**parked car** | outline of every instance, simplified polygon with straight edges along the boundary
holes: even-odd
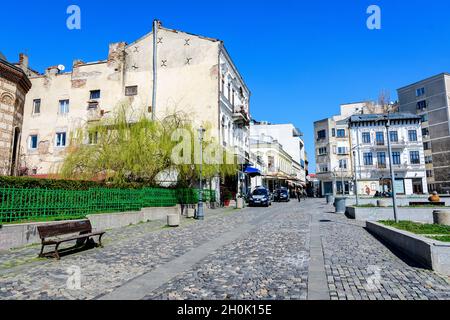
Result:
[[[274,194],[274,200],[277,202],[289,202],[290,200],[289,191],[285,188],[279,188],[281,189],[277,189]]]
[[[251,194],[249,197],[248,202],[249,202],[249,206],[262,206],[269,207],[272,203],[272,201],[270,197],[270,193],[266,188],[262,187],[257,187]]]

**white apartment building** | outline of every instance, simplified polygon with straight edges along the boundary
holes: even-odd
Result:
[[[401,195],[424,194],[428,193],[427,184],[424,152],[423,147],[421,125],[421,117],[412,114],[402,113],[393,113],[389,115],[390,123],[389,134],[386,127],[388,114],[376,114],[354,115],[347,120],[350,130],[350,136],[351,150],[355,151],[354,159],[358,181],[357,189],[359,194],[373,195],[378,191],[391,191],[390,163],[388,151],[388,139],[390,140],[392,151],[392,164],[394,169],[396,193]]]
[[[258,140],[265,141],[265,137],[275,140],[280,143],[283,149],[292,159],[295,172],[295,179],[303,186],[306,182],[306,161],[307,163],[305,148],[305,144],[302,138],[303,135],[300,130],[296,128],[293,124],[271,124],[264,122],[253,122],[250,126],[250,134],[254,140]]]
[[[256,154],[258,159],[262,159],[266,166],[263,171],[263,181],[265,186],[272,190],[279,186],[297,186],[306,187],[306,162],[307,162],[304,143],[301,138],[302,134],[293,124],[279,124],[257,123],[255,122],[250,125],[251,139],[250,148],[252,153]]]
[[[135,113],[145,113],[150,117],[161,118],[170,113],[181,111],[190,117],[196,127],[202,125],[212,127],[209,135],[225,146],[235,148],[238,155],[245,160],[249,159],[249,111],[250,92],[237,68],[231,59],[222,41],[166,28],[159,24],[155,30],[130,44],[122,42],[110,44],[107,59],[93,62],[74,61],[71,72],[63,72],[61,67],[49,67],[44,74],[35,75],[30,77],[32,88],[26,96],[21,147],[22,166],[28,167],[31,174],[44,175],[57,172],[70,143],[70,136],[74,131],[92,121],[97,121],[109,115],[119,103],[129,104]],[[154,83],[156,91],[156,101],[153,98]],[[153,66],[154,52],[157,63]],[[153,40],[158,44],[154,51]]]
[[[347,104],[340,105],[340,114],[315,122],[314,125],[315,134],[316,170],[317,177],[320,181],[320,190],[322,195],[329,194],[353,194],[352,185],[353,177],[351,164],[350,145],[350,137],[348,127],[347,119],[351,116],[357,113],[371,113],[379,111],[379,107],[370,101]]]
[[[252,178],[251,183],[251,190],[257,186],[264,186],[272,191],[279,187],[290,187],[299,186],[304,183],[296,178],[300,170],[300,164],[293,160],[293,158],[286,152],[281,144],[271,136],[251,136],[250,141],[251,152],[255,154],[258,162],[263,164],[260,168],[261,176]]]

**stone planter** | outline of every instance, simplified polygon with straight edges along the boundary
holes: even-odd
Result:
[[[445,225],[450,226],[450,211],[448,210],[434,210],[433,213],[433,220],[434,224]]]
[[[180,224],[180,215],[178,214],[168,214],[167,217],[167,225],[170,227],[178,227]]]
[[[389,205],[388,200],[384,199],[379,199],[381,200],[377,200],[377,206],[380,207],[388,207]]]

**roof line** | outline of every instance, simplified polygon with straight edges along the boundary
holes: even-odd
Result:
[[[441,76],[450,76],[450,73],[444,72],[437,74],[433,76],[428,77],[424,79],[420,80],[408,85],[406,85],[397,89],[397,91],[399,91],[405,89],[409,87],[414,86],[422,82],[424,82],[430,80],[434,78],[437,78]]]

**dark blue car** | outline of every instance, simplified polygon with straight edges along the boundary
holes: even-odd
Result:
[[[249,202],[249,206],[262,206],[269,207],[271,204],[270,194],[268,190],[267,189],[263,187],[259,187],[254,190],[249,197],[248,202]]]

